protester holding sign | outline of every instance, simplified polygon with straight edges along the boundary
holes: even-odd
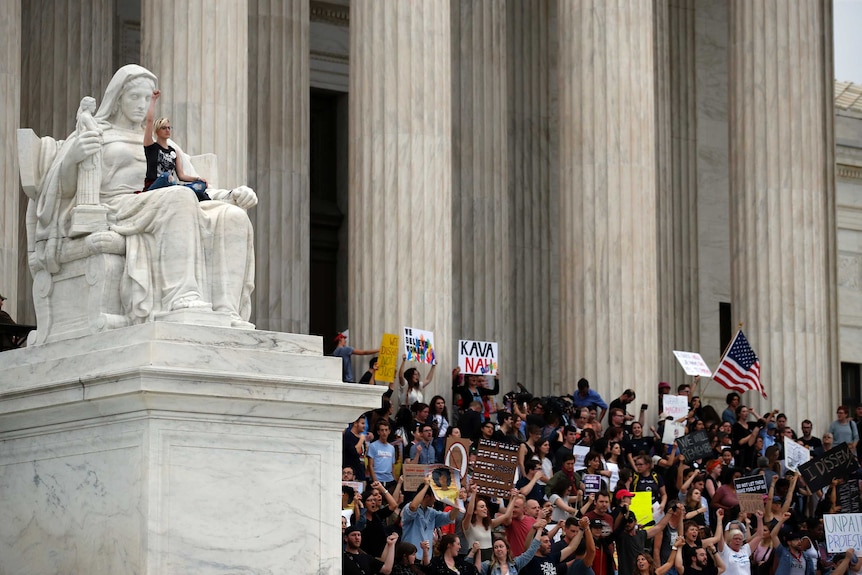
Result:
[[[421,381],[421,374],[417,368],[404,369],[407,359],[407,355],[403,354],[398,373],[398,377],[402,390],[406,387],[403,398],[403,404],[410,406],[416,403],[424,403],[424,395],[423,390],[432,382],[437,363],[432,364],[432,366],[425,381]]]
[[[459,412],[466,410],[472,401],[478,401],[481,403],[486,396],[498,395],[500,389],[499,374],[494,375],[494,386],[490,389],[481,384],[485,381],[485,377],[481,375],[469,374],[463,375],[463,382],[460,368],[455,368],[452,372],[452,387],[453,397]]]

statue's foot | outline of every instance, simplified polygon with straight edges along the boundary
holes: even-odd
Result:
[[[171,307],[171,311],[175,311],[185,309],[201,309],[212,310],[212,304],[202,300],[197,296],[186,296],[175,301]]]

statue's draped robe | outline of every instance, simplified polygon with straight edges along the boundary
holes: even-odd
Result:
[[[193,191],[180,185],[138,194],[143,185],[146,168],[142,130],[119,129],[102,120],[102,172],[100,202],[109,209],[108,220],[110,229],[126,238],[126,262],[121,287],[121,298],[125,312],[133,323],[153,320],[154,314],[182,308],[190,301],[201,300],[211,302],[214,310],[229,312],[234,320],[249,320],[254,273],[253,237],[251,224],[245,211],[228,202],[214,201],[198,202]],[[64,189],[61,166],[78,136],[74,134],[63,143],[43,137],[40,164],[47,169],[39,187],[39,197],[36,206],[36,258],[50,272],[57,272],[60,242],[68,235],[75,189]]]

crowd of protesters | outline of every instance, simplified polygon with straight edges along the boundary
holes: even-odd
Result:
[[[492,379],[453,370],[450,399],[438,395],[425,400],[424,390],[434,375],[434,366],[425,376],[402,360],[396,379],[384,392],[381,407],[364,414],[345,429],[343,445],[342,494],[345,574],[469,573],[522,575],[581,574],[610,575],[696,573],[742,575],[837,575],[862,572],[862,564],[852,549],[829,554],[825,540],[823,515],[842,512],[837,494],[843,483],[860,483],[862,470],[835,479],[822,490],[813,491],[784,465],[784,445],[791,440],[807,448],[814,458],[845,442],[857,458],[862,408],[837,407],[835,422],[791,421],[777,409],[760,415],[732,391],[719,409],[702,402],[694,383],[679,385],[675,395],[688,396],[689,412],[682,420],[688,432],[705,431],[712,450],[709,456],[688,462],[674,443],[664,444],[663,396],[672,391],[667,383],[658,383],[659,421],[645,422],[646,404],[633,411],[637,394],[629,389],[608,403],[582,378],[571,396],[534,398],[521,386],[503,396],[499,376]],[[471,464],[480,439],[517,445],[517,474],[507,498],[485,498],[470,480],[471,467],[457,495],[463,505],[453,506],[436,501],[428,480],[418,491],[406,492],[400,471],[403,463],[442,464],[447,437],[471,439]],[[742,513],[733,479],[762,474],[768,488],[761,511]],[[639,522],[631,508],[633,497],[648,491],[654,512],[650,520]],[[376,357],[361,381],[375,384]],[[582,453],[588,448],[581,465],[576,465],[575,450]],[[588,490],[586,475],[601,482]]]

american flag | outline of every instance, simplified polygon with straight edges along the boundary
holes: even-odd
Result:
[[[717,382],[727,389],[741,393],[750,390],[758,390],[765,399],[767,396],[759,378],[760,366],[759,360],[744,334],[742,330],[738,330],[727,352],[721,360],[712,377]]]

